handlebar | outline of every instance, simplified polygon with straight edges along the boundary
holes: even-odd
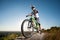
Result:
[[[26,17],[31,16],[33,15],[26,15]]]

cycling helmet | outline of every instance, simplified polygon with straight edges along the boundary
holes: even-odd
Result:
[[[32,9],[36,8],[32,5],[31,8]]]

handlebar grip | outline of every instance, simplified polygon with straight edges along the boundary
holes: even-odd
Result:
[[[28,17],[28,15],[25,16]]]

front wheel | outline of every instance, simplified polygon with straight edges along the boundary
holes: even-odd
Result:
[[[34,30],[34,28],[29,26],[32,26],[32,24],[30,20],[26,19],[22,22],[21,29],[22,35],[27,38],[32,36],[32,34]],[[30,27],[30,28],[29,29],[29,27]]]

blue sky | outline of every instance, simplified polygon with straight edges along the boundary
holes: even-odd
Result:
[[[31,13],[32,9],[31,11],[30,5],[32,4],[35,5],[36,9],[39,11],[40,21],[42,28],[46,29],[51,27],[52,26],[60,26],[60,0],[0,0],[0,31],[20,31],[20,27],[22,26],[20,26],[22,22],[26,17],[25,16],[30,13]]]

